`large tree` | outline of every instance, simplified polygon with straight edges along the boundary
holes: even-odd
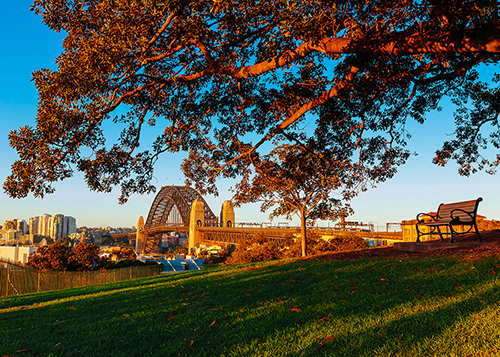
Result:
[[[392,176],[396,168],[407,160],[405,123],[410,118],[423,123],[427,111],[436,109],[444,96],[450,97],[457,107],[455,136],[437,152],[435,163],[444,164],[450,159],[457,160],[463,175],[485,167],[492,170],[500,163],[500,158],[482,158],[481,151],[488,143],[500,148],[498,87],[490,81],[481,83],[477,70],[481,64],[497,64],[500,48],[500,25],[497,1],[381,0],[366,1],[222,0],[121,1],[101,0],[35,0],[33,9],[52,30],[66,33],[63,52],[57,59],[57,70],[43,69],[34,72],[34,80],[40,95],[36,127],[24,127],[10,133],[11,145],[20,153],[3,188],[13,197],[23,197],[30,193],[42,197],[54,190],[53,183],[71,176],[74,170],[82,171],[91,190],[108,191],[121,184],[121,202],[125,202],[130,194],[154,191],[152,180],[154,162],[163,152],[188,151],[189,155],[182,167],[186,175],[204,193],[216,193],[215,180],[219,176],[233,178],[252,170],[252,160],[284,143],[300,144],[312,152],[342,153],[357,165],[360,179],[383,180]],[[115,143],[106,143],[102,128],[107,121],[122,126],[123,132]],[[158,126],[158,137],[149,148],[140,149],[141,134],[147,125]]]
[[[334,156],[324,153],[313,153],[299,146],[282,145],[272,150],[270,154],[260,158],[252,164],[256,170],[256,174],[251,176],[245,175],[235,188],[236,193],[233,200],[236,205],[255,202],[262,202],[260,211],[264,212],[274,207],[270,215],[270,219],[283,216],[290,220],[295,214],[300,220],[301,224],[301,250],[302,256],[307,256],[307,223],[319,219],[336,219],[351,213],[350,207],[343,204],[343,199],[348,200],[359,188],[358,182],[355,178],[356,174],[347,161],[340,161]],[[338,194],[336,198],[332,197],[334,193]]]

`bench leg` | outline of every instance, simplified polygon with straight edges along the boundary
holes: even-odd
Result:
[[[475,221],[474,222],[474,226],[473,224],[477,237],[478,235],[478,241],[481,242],[482,242],[482,238],[479,232]]]
[[[440,241],[441,243],[444,239],[442,233],[440,229],[440,226],[436,226],[435,228],[437,228],[438,233],[440,237]]]

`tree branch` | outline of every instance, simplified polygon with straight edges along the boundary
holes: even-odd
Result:
[[[329,100],[334,97],[350,83],[352,82],[359,69],[358,67],[352,66],[346,76],[345,79],[341,81],[335,86],[329,90],[324,92],[321,96],[312,100],[305,104],[290,116],[278,125],[269,133],[259,141],[259,142],[246,152],[226,162],[218,171],[222,171],[227,166],[247,155],[251,155],[254,151],[267,141],[271,139],[276,135],[280,133],[298,120],[304,114]]]

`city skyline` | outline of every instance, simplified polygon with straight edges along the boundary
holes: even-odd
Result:
[[[398,223],[403,220],[412,219],[420,212],[436,210],[439,203],[474,199],[480,196],[484,199],[477,212],[489,219],[500,219],[500,213],[496,205],[500,198],[497,188],[500,177],[481,172],[468,178],[458,176],[454,162],[442,169],[431,163],[434,153],[453,131],[453,110],[449,103],[443,102],[443,111],[427,114],[428,122],[422,125],[410,121],[406,128],[412,135],[407,148],[419,154],[410,158],[407,164],[401,167],[394,178],[378,185],[377,189],[370,189],[352,200],[351,205],[356,213],[347,220],[367,223],[371,222],[380,230],[385,229],[385,223]],[[3,84],[0,90],[0,119],[2,126],[0,141],[0,176],[2,183],[10,172],[10,166],[18,156],[8,145],[8,132],[24,125],[35,125],[37,94],[31,78],[32,71],[45,67],[55,68],[54,61],[61,51],[61,45],[64,35],[53,32],[40,22],[42,18],[29,11],[31,1],[5,2],[0,6],[2,19],[1,44],[11,54],[1,59],[0,77]],[[97,227],[101,226],[128,227],[136,225],[140,215],[146,218],[155,194],[132,196],[126,205],[118,205],[119,188],[110,193],[89,192],[80,173],[76,173],[73,178],[55,184],[56,193],[46,196],[43,200],[30,197],[23,199],[11,199],[2,192],[0,196],[0,221],[16,218],[25,219],[46,212],[71,212],[71,216],[78,217],[79,226]],[[157,189],[167,184],[184,185],[184,179],[179,167],[185,154],[164,154],[158,161],[155,172]],[[235,209],[236,222],[268,222],[268,213],[261,213],[258,203]],[[221,179],[219,186],[220,197],[209,196],[205,198],[214,213],[218,214],[223,201],[231,199],[231,194],[228,190],[235,182]],[[112,142],[118,134],[116,127],[108,126],[106,132]],[[162,129],[160,120],[159,125],[149,130],[149,134]],[[283,218],[273,222],[285,222]],[[485,68],[486,73],[492,68]]]

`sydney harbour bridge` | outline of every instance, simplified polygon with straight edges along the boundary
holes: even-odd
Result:
[[[158,192],[151,206],[146,222],[141,215],[138,222],[136,241],[136,250],[138,254],[155,254],[160,252],[162,236],[170,232],[186,233],[189,241],[189,251],[198,244],[237,244],[243,240],[257,235],[275,239],[282,239],[294,233],[299,229],[267,228],[258,228],[236,227],[234,211],[231,201],[224,201],[219,217],[215,215],[202,196],[195,190],[188,186],[164,186]]]

